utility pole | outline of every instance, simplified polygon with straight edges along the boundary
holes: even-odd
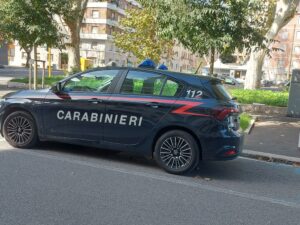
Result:
[[[34,75],[33,79],[34,77],[33,82],[34,82],[33,89],[36,90],[37,88],[37,79],[38,71],[38,67],[37,62],[38,64],[37,59],[37,46],[35,43],[34,48]]]
[[[291,47],[292,47],[290,52],[289,63],[288,72],[287,77],[289,81],[290,79],[290,77],[292,64],[294,49],[295,34],[296,28],[296,24],[294,24],[293,33],[292,43]]]
[[[52,75],[52,65],[51,67],[52,63],[51,54],[51,49],[49,46],[48,51],[48,77],[50,78]]]

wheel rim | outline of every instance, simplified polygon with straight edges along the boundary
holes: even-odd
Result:
[[[192,160],[192,153],[193,155],[192,149],[189,143],[184,139],[180,137],[170,137],[166,139],[165,139],[161,146],[160,151],[160,157],[162,161],[168,168],[173,169],[178,169],[185,168],[189,166]]]
[[[10,140],[19,145],[25,144],[26,143],[30,141],[32,137],[33,131],[32,125],[30,121],[26,118],[22,116],[18,116],[13,118],[9,121],[6,130],[7,128],[7,134]]]

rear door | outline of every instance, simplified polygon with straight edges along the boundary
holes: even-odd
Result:
[[[175,102],[183,87],[180,83],[170,79],[166,76],[161,74],[152,72],[135,70],[129,70],[128,74],[123,77],[119,84],[119,88],[116,93],[111,95],[107,103],[106,116],[108,117],[114,114],[114,120],[110,123],[105,123],[103,138],[104,141],[127,145],[133,145],[138,144],[145,140],[145,139],[163,118],[173,107]]]
[[[43,119],[44,131],[46,136],[61,138],[86,140],[91,141],[100,141],[103,133],[103,123],[102,119],[105,114],[105,103],[122,73],[122,70],[115,69],[105,69],[87,72],[71,78],[64,83],[62,91],[58,93],[50,91],[45,100],[43,110]]]

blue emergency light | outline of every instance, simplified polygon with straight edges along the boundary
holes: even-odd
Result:
[[[162,64],[156,69],[163,70],[168,70],[168,67],[166,65]]]
[[[150,59],[147,59],[143,61],[138,67],[138,68],[142,68],[155,69],[156,67],[156,66],[155,62]]]

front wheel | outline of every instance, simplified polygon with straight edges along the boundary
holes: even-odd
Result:
[[[159,165],[168,172],[174,174],[181,174],[185,173],[194,169],[198,162],[199,156],[199,149],[197,144],[193,136],[186,132],[179,130],[174,130],[166,133],[161,136],[157,141],[154,154],[156,160]]]
[[[5,138],[8,143],[14,147],[19,148],[31,148],[37,143],[38,139],[36,127],[33,117],[28,113],[23,111],[17,111],[8,115],[5,120],[3,124],[3,133]]]

